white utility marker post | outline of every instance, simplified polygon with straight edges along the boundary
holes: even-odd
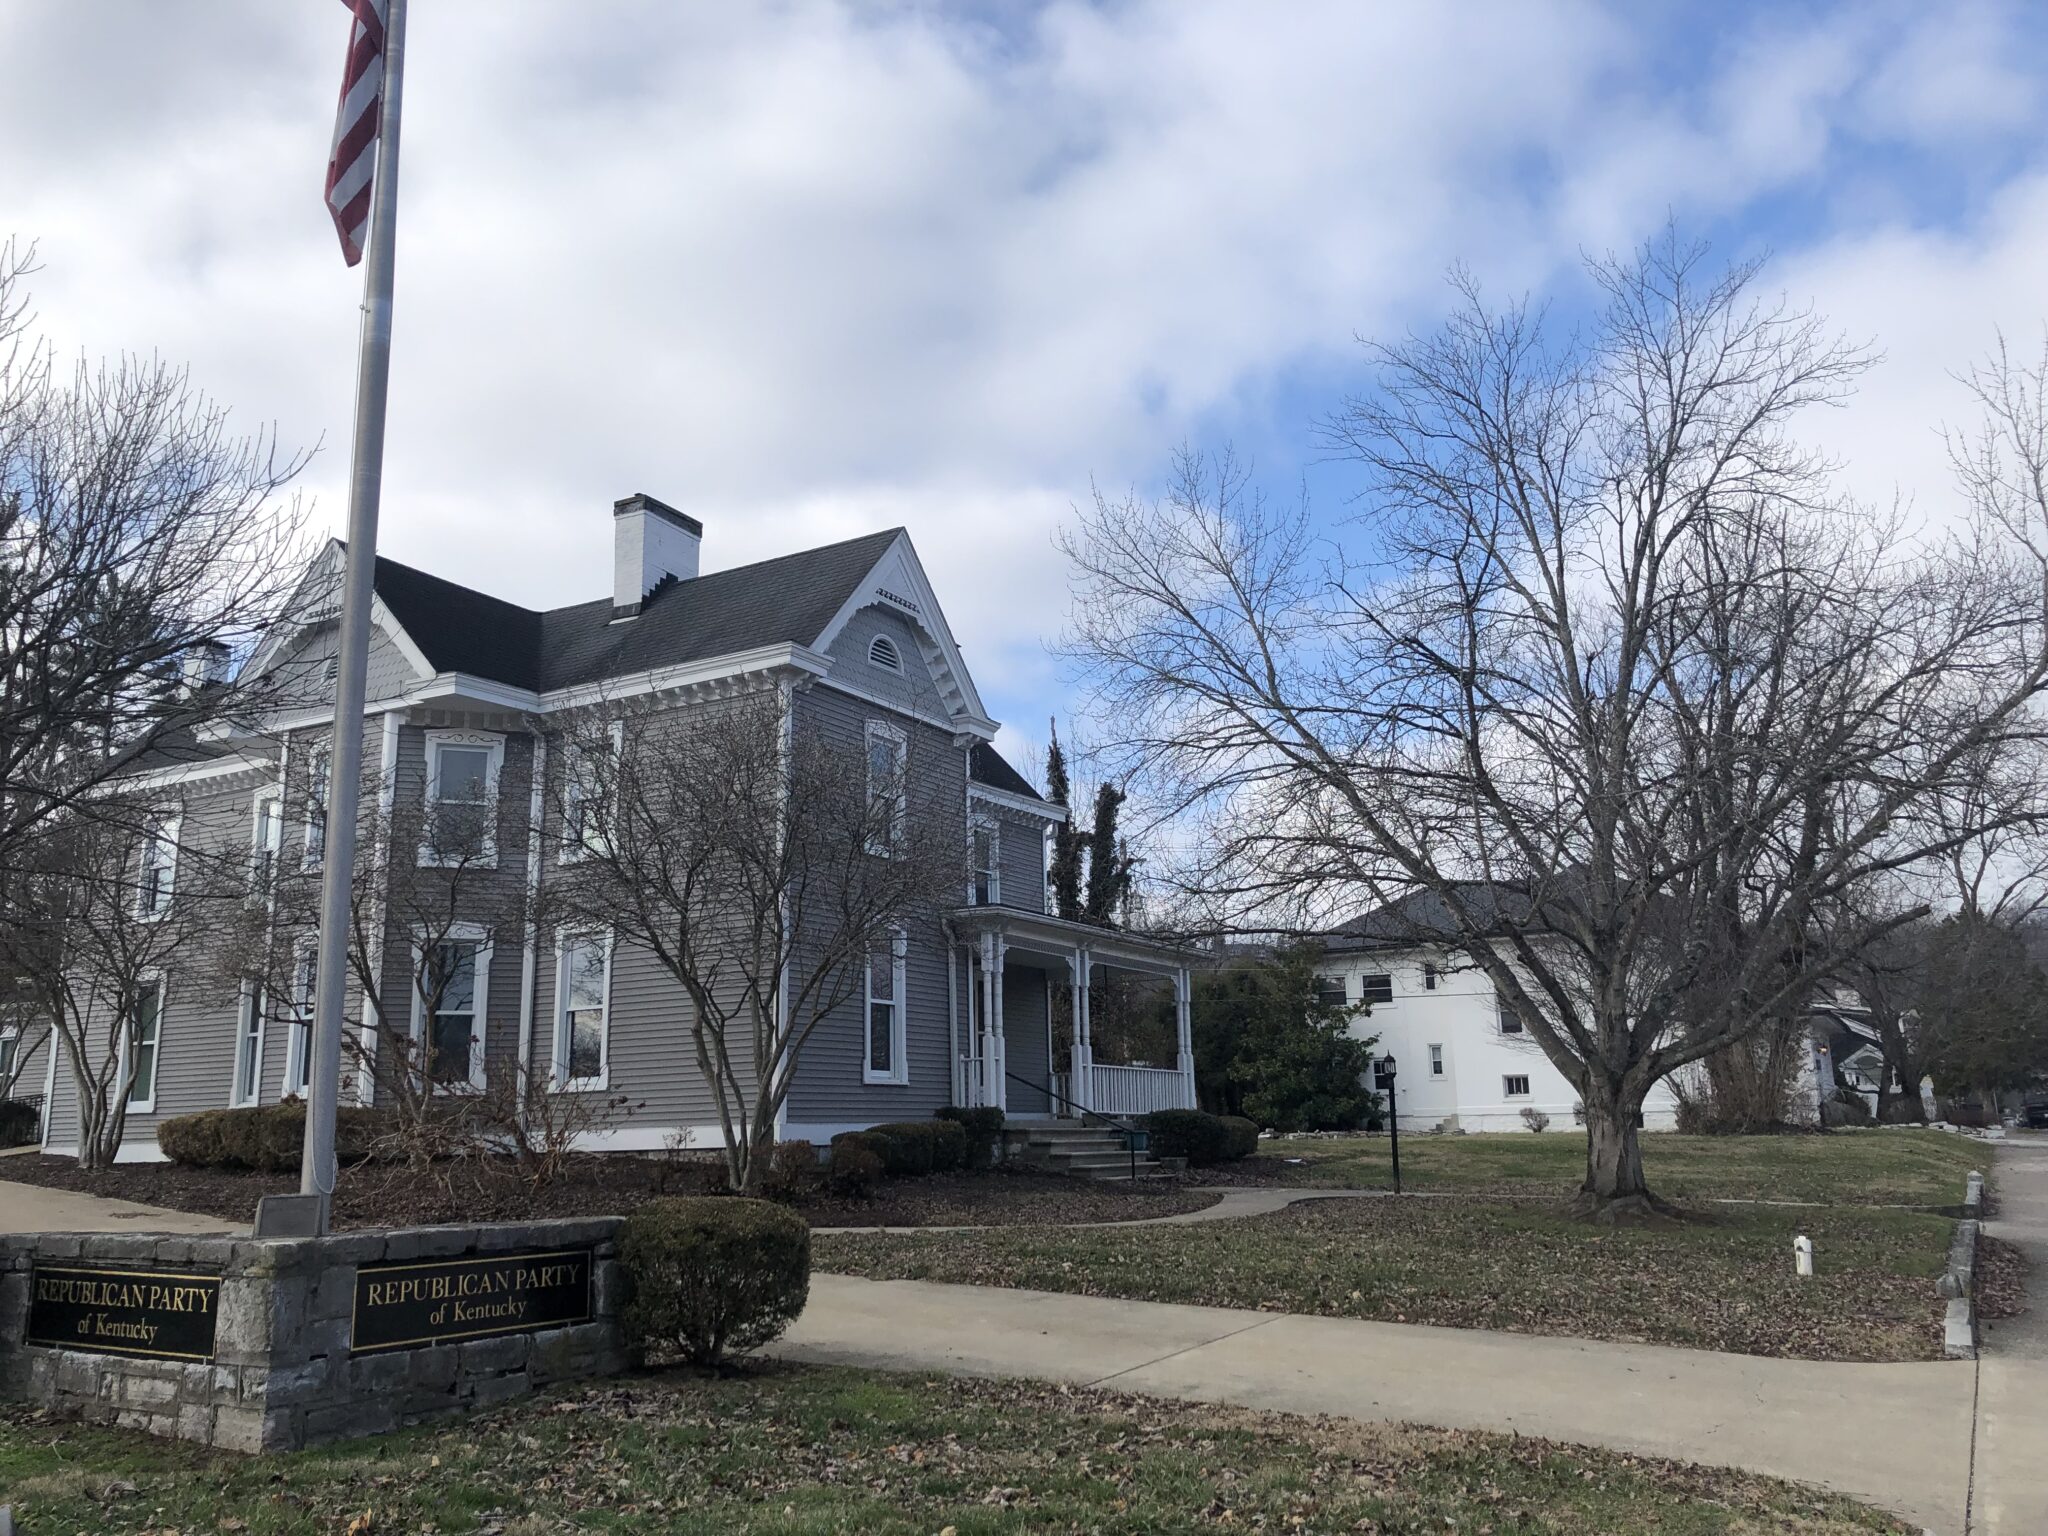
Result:
[[[368,639],[371,615],[391,347],[401,107],[406,0],[389,0],[386,16],[378,138],[368,242],[350,485],[350,502],[339,636],[339,667],[330,760],[330,789],[323,871],[310,1082],[300,1193],[317,1201],[316,1236],[327,1231],[336,1176],[335,1137],[363,739]]]
[[[1804,1234],[1796,1235],[1793,1243],[1796,1275],[1801,1278],[1810,1278],[1814,1275],[1813,1256],[1813,1245],[1811,1239]]]

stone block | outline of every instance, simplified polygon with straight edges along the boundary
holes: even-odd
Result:
[[[388,1234],[382,1231],[350,1233],[330,1236],[319,1241],[320,1262],[325,1270],[377,1262],[385,1257]]]
[[[49,1233],[34,1235],[33,1256],[39,1259],[74,1259],[81,1256],[86,1234]]]
[[[477,1379],[474,1383],[471,1404],[479,1412],[531,1394],[533,1383],[525,1371],[516,1371],[505,1374]]]
[[[235,1275],[224,1279],[219,1292],[215,1355],[216,1362],[228,1364],[268,1362],[271,1350],[275,1282],[267,1278]]]
[[[347,1368],[348,1391],[354,1396],[399,1390],[408,1384],[410,1364],[407,1351],[394,1352],[360,1357],[349,1360]]]
[[[65,1352],[59,1352],[54,1388],[59,1397],[93,1402],[100,1397],[105,1357]]]
[[[308,1305],[308,1318],[319,1320],[351,1317],[355,1297],[356,1267],[330,1264],[313,1279]]]
[[[458,1257],[474,1250],[480,1228],[469,1226],[437,1226],[394,1230],[386,1235],[384,1259],[388,1261],[422,1258]]]
[[[211,1443],[215,1409],[205,1402],[189,1402],[179,1405],[175,1422],[175,1434],[179,1439],[201,1443]]]
[[[352,1320],[347,1314],[340,1317],[309,1321],[302,1330],[301,1339],[304,1357],[309,1359],[330,1355],[346,1355],[350,1344]]]
[[[623,1267],[615,1261],[604,1261],[594,1264],[592,1283],[592,1300],[593,1316],[600,1318],[612,1318],[617,1316],[628,1294],[628,1278]]]
[[[399,1402],[392,1394],[355,1399],[306,1409],[304,1434],[305,1444],[317,1444],[364,1435],[383,1433],[397,1427],[399,1420]]]
[[[264,1400],[268,1405],[307,1404],[329,1397],[340,1387],[342,1380],[342,1365],[332,1357],[323,1357],[282,1370],[274,1369],[269,1372],[264,1391]]]
[[[530,1336],[520,1334],[473,1341],[460,1345],[460,1370],[464,1376],[483,1375],[519,1369],[525,1365],[531,1349]]]
[[[160,1411],[177,1401],[181,1395],[181,1384],[175,1380],[123,1369],[114,1372],[118,1385],[118,1402],[124,1407]]]
[[[1971,1303],[1966,1299],[1959,1298],[1948,1301],[1945,1318],[1944,1341],[1945,1357],[1952,1359],[1974,1359],[1976,1355],[1976,1341]]]
[[[432,1390],[452,1389],[458,1373],[459,1348],[444,1344],[405,1352],[409,1379],[414,1387]]]

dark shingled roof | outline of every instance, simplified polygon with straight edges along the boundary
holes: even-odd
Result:
[[[535,691],[587,683],[781,643],[810,644],[823,631],[900,532],[889,530],[684,581],[664,581],[645,599],[638,618],[615,624],[609,597],[538,613],[380,557],[375,590],[437,671],[456,671]]]
[[[973,781],[989,787],[1037,800],[1043,797],[990,743],[977,741],[970,751],[970,776]]]
[[[1336,946],[1366,948],[1448,940],[1457,936],[1458,926],[1443,898],[1431,892],[1415,892],[1335,927],[1328,936]],[[1495,927],[1494,913],[1505,913],[1518,925],[1528,922],[1532,909],[1531,898],[1514,890],[1475,883],[1462,890],[1461,899],[1487,929]]]

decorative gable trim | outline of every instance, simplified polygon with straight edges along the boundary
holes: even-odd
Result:
[[[345,568],[344,550],[338,540],[330,540],[326,549],[314,561],[300,587],[301,594],[311,589],[322,593],[314,605],[275,622],[241,668],[237,676],[258,677],[284,649],[327,624],[338,624],[339,592]],[[417,676],[423,680],[437,676],[435,668],[378,595],[372,594],[371,622],[401,654]],[[324,575],[324,589],[315,582]]]
[[[997,727],[984,708],[929,581],[906,534],[900,532],[812,644],[814,650],[827,652],[854,616],[869,606],[879,606],[907,620],[917,632],[921,650],[941,699],[955,723],[974,734],[992,738]]]

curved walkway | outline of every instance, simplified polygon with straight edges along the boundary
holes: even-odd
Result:
[[[1301,1201],[1334,1198],[1391,1198],[1391,1191],[1296,1188],[1195,1187],[1198,1193],[1214,1193],[1220,1197],[1215,1203],[1195,1210],[1160,1216],[1096,1222],[998,1223],[960,1225],[814,1227],[816,1235],[866,1234],[901,1235],[940,1232],[972,1232],[1023,1228],[1109,1228],[1175,1224],[1194,1224],[1265,1215]]]

